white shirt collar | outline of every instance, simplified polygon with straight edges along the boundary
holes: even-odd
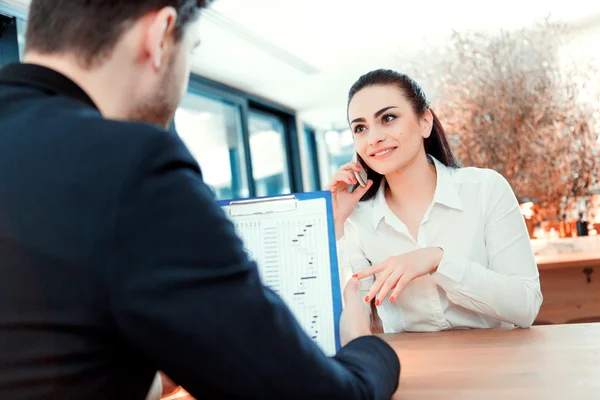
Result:
[[[437,171],[436,186],[433,199],[433,203],[441,204],[453,209],[462,210],[463,206],[462,202],[458,194],[451,175],[450,167],[446,166],[429,154],[428,157],[433,163]],[[373,227],[376,229],[379,223],[385,216],[389,209],[385,197],[385,178],[383,178],[380,186],[373,203]]]

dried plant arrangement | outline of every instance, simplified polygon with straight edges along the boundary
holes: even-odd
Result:
[[[595,179],[598,162],[598,138],[600,123],[599,93],[589,83],[599,82],[598,70],[593,59],[575,59],[564,53],[571,35],[568,26],[547,19],[531,27],[513,31],[485,32],[454,32],[447,47],[438,49],[437,63],[425,65],[414,63],[403,68],[431,88],[434,94],[433,106],[445,126],[458,157],[464,165],[491,168],[506,177],[520,201],[533,200],[536,204],[536,220],[553,219],[562,214],[562,210],[570,200],[597,186]]]

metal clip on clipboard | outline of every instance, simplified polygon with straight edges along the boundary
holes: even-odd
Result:
[[[232,217],[271,213],[292,211],[296,210],[298,201],[295,195],[289,195],[285,196],[282,196],[266,198],[232,201],[229,206],[229,212]]]

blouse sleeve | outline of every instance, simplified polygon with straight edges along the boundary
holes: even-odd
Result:
[[[370,266],[371,262],[366,258],[358,237],[357,232],[352,222],[349,219],[344,226],[344,236],[337,240],[338,263],[340,274],[340,286],[343,290],[347,282],[351,279],[352,275]],[[359,288],[359,292],[362,298],[366,297],[374,281],[374,277],[370,277],[361,280]],[[370,310],[369,304],[365,303],[365,309],[370,316]]]
[[[484,234],[489,267],[453,255],[451,249],[444,249],[444,254],[436,272],[432,274],[436,283],[446,291],[449,301],[466,308],[521,327],[530,327],[538,314],[543,298],[540,287],[539,274],[526,226],[516,198],[505,178],[495,172],[490,176],[489,189],[486,194],[484,215],[485,225]]]

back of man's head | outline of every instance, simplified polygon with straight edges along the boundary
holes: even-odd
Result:
[[[180,38],[188,25],[196,20],[201,9],[207,6],[212,0],[45,0],[31,0],[26,39],[26,50],[44,54],[75,54],[82,65],[89,67],[100,62],[108,56],[121,35],[133,22],[148,13],[171,7],[177,12],[176,36]]]
[[[187,87],[193,52],[200,40],[196,22],[202,9],[212,0],[31,0],[24,62],[45,66],[69,77],[87,92],[106,118],[150,122],[167,127]]]

